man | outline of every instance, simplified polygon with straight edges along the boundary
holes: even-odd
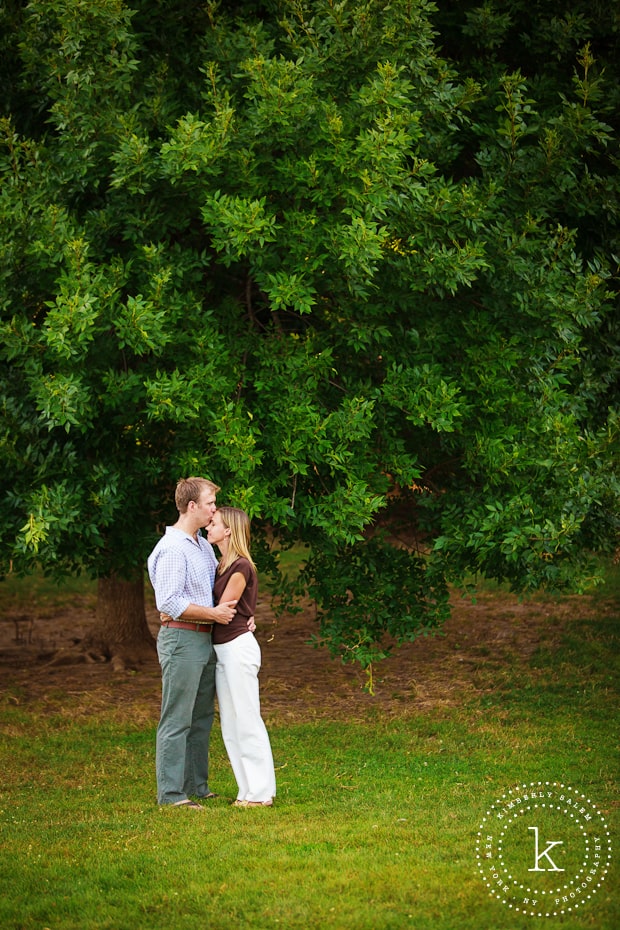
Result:
[[[214,622],[229,623],[235,614],[236,601],[229,601],[214,607],[212,595],[217,563],[212,547],[199,531],[209,524],[216,510],[217,486],[204,478],[190,477],[177,482],[175,501],[179,516],[175,524],[168,527],[148,558],[148,569],[159,612],[167,615],[158,634],[157,647],[162,673],[162,699],[156,746],[156,767],[158,803],[198,810],[205,808],[190,797],[206,798],[215,797],[208,787],[208,761],[209,741],[214,715],[215,677],[216,658],[212,645],[211,633]]]

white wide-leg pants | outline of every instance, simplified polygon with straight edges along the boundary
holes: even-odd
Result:
[[[247,632],[228,643],[214,645],[217,658],[216,675],[216,687],[220,716],[222,736],[238,786],[238,799],[252,801],[270,801],[276,794],[275,772],[269,736],[261,716],[258,675],[261,663],[261,654],[259,645],[252,632]]]

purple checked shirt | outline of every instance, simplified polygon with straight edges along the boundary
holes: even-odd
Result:
[[[213,607],[213,585],[216,573],[217,561],[211,544],[199,534],[197,542],[191,535],[169,526],[165,534],[156,545],[148,559],[148,572],[154,591],[158,610],[178,619],[191,603],[207,607]]]

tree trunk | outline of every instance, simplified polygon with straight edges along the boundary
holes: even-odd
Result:
[[[85,645],[92,652],[96,652],[112,662],[114,668],[119,670],[152,661],[156,654],[155,641],[150,631],[146,620],[144,590],[144,580],[141,572],[136,578],[128,580],[115,575],[99,578],[96,614],[96,629]]]

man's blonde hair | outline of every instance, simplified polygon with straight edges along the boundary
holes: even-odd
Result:
[[[176,486],[175,497],[175,502],[178,512],[183,515],[186,512],[191,501],[198,502],[203,491],[206,489],[210,491],[215,495],[220,491],[219,487],[209,480],[201,477],[189,477],[179,479]]]

